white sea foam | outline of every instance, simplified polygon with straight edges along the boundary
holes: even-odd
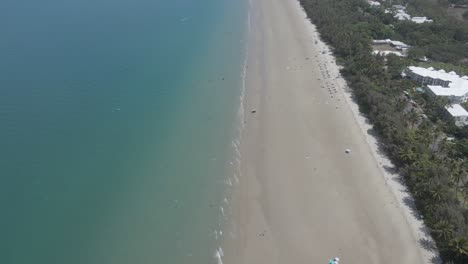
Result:
[[[224,217],[225,216],[224,209],[221,205],[220,207],[220,211],[222,216]]]
[[[232,186],[232,182],[230,178],[229,177],[226,181],[226,183],[228,186]]]
[[[181,18],[180,21],[181,22],[185,22],[189,20],[191,18],[189,17],[183,17],[185,18]]]
[[[224,253],[221,247],[219,247],[215,252],[214,257],[217,261],[218,264],[223,264],[222,259],[222,258],[224,255]]]
[[[230,186],[234,184],[239,184],[239,178],[241,174],[241,163],[242,159],[240,147],[241,148],[242,135],[244,131],[246,119],[245,112],[245,105],[244,101],[246,92],[246,79],[248,64],[248,44],[245,44],[244,59],[240,76],[241,80],[239,99],[239,102],[236,119],[237,124],[234,137],[231,142],[232,153],[232,157],[229,163],[229,168],[232,174],[226,181],[225,183]],[[219,209],[221,217],[219,218],[218,225],[218,230],[215,231],[215,238],[217,241],[223,234],[223,228],[226,220],[229,220],[222,205]],[[247,15],[247,23],[246,36],[250,35],[251,27],[251,20],[250,13],[252,2],[249,0],[249,5]],[[224,252],[220,246],[215,252],[214,257],[217,261],[218,264],[223,264],[222,258],[224,257]],[[223,201],[225,206],[229,206],[228,198],[225,197]],[[247,43],[245,40],[241,43]],[[222,241],[222,239],[218,240]]]
[[[236,184],[239,184],[239,179],[235,173],[234,172],[233,177],[234,179]]]

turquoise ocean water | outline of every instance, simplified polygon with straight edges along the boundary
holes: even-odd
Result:
[[[33,264],[205,263],[216,263],[213,255],[219,244],[219,231],[226,219],[221,209],[229,184],[233,156],[232,141],[236,136],[236,123],[242,80],[241,75],[243,59],[246,9],[244,1],[216,0],[3,0],[0,7],[0,264]]]

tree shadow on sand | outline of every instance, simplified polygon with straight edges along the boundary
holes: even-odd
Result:
[[[418,242],[422,248],[428,252],[433,253],[433,256],[427,260],[428,263],[437,264],[444,264],[438,254],[437,246],[434,240],[432,239],[431,230],[424,225],[424,219],[417,209],[416,203],[406,184],[404,176],[402,175],[397,167],[393,166],[391,160],[389,165],[380,164],[381,167],[390,175],[392,180],[401,185],[401,187],[399,191],[404,194],[401,201],[409,210],[412,216],[417,220],[423,222],[422,226],[419,229],[423,236]],[[368,124],[371,128],[367,129],[367,134],[375,138],[377,142],[375,142],[377,154],[389,159],[388,153],[379,134],[373,127],[366,115],[362,113],[361,108],[358,115],[363,118],[367,126]],[[350,89],[348,88],[344,91],[351,94],[352,101],[358,105],[356,98]]]
[[[419,241],[419,244],[426,250],[431,252],[435,252],[437,249],[434,241],[429,239],[423,238],[422,237]]]
[[[409,196],[407,196],[402,199],[402,200],[405,205],[409,208],[411,213],[416,219],[421,220],[423,219],[421,215],[419,213],[416,206],[415,202],[413,198]]]
[[[443,263],[440,257],[436,256],[433,256],[429,261],[431,262],[429,263],[436,264],[443,264]]]
[[[381,143],[382,141],[380,136],[377,131],[373,128],[371,128],[367,130],[367,134],[375,138],[376,139],[377,153],[380,155],[387,157],[389,157],[388,152],[387,152],[383,143]],[[367,117],[366,119],[366,123],[368,123]],[[372,126],[371,123],[370,125]]]

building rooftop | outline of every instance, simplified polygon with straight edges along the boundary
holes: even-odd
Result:
[[[393,54],[400,57],[404,57],[405,55],[398,51],[382,50],[384,51],[374,50],[373,53],[375,55],[379,55],[386,56],[390,54]]]
[[[406,7],[401,5],[393,5],[391,9],[385,9],[384,13],[393,13],[393,16],[397,19],[401,21],[408,20],[410,21],[418,24],[427,23],[433,22],[433,20],[429,19],[426,17],[411,17],[411,15],[406,12]],[[369,4],[372,0],[368,0]]]
[[[394,41],[390,40],[389,43],[395,46],[400,46],[404,48],[406,48],[410,47],[410,46],[400,41]]]
[[[416,23],[418,24],[427,23],[425,22],[429,23],[434,21],[430,19],[429,19],[426,17],[413,17],[412,16],[411,21]]]
[[[454,105],[446,106],[447,111],[449,112],[451,116],[455,117],[462,116],[468,116],[468,113],[461,105],[457,104],[452,104]]]
[[[411,16],[403,10],[397,10],[394,16],[396,18],[399,20],[410,20],[411,18]]]
[[[392,7],[395,9],[403,10],[407,8],[406,7],[402,5],[393,5]]]
[[[448,87],[437,86],[433,85],[428,85],[428,87],[435,95],[442,96],[462,96],[468,93],[468,81],[465,77],[460,77],[459,75],[452,71],[448,73],[443,70],[436,70],[432,67],[426,68],[411,66],[407,68],[414,73],[421,76],[428,77],[434,79],[438,79],[450,82]]]
[[[468,87],[460,87],[454,88],[450,87],[446,87],[431,85],[426,86],[437,96],[462,96],[468,93]]]
[[[411,47],[407,44],[400,41],[397,41],[389,39],[383,39],[381,40],[372,40],[372,43],[377,45],[382,44],[391,44],[391,45],[400,47],[404,48],[408,48]]]
[[[438,70],[436,70],[432,67],[426,68],[413,66],[409,66],[408,69],[418,75],[423,76],[430,77],[434,79],[438,79],[442,80],[449,81],[451,82],[449,86],[451,87],[460,85],[461,86],[466,86],[468,90],[468,80],[464,77],[466,76],[461,77],[453,71],[448,73],[442,69]]]
[[[380,3],[376,1],[368,0],[369,5],[376,7],[380,6],[381,4]]]

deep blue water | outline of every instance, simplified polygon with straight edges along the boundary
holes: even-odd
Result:
[[[0,7],[0,263],[10,264],[95,263],[210,263],[218,243],[213,236],[213,231],[223,227],[219,207],[224,197],[226,174],[231,153],[230,146],[233,137],[241,82],[240,74],[243,57],[243,47],[245,7],[242,1],[218,0],[42,0],[2,0]]]

